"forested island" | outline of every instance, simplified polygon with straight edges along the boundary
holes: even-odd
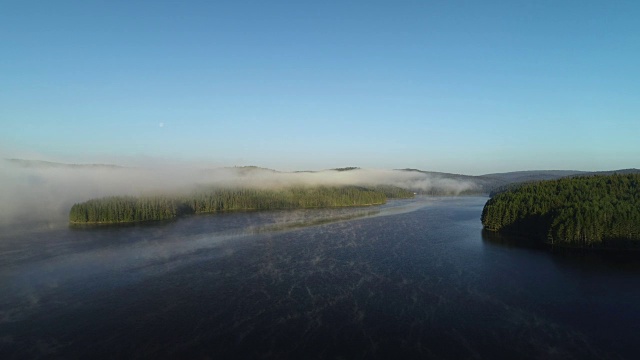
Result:
[[[301,186],[278,189],[230,188],[219,188],[201,189],[185,195],[167,196],[145,196],[141,197],[117,196],[94,199],[73,205],[70,211],[69,220],[71,224],[112,224],[167,220],[190,214],[212,213],[228,211],[316,208],[379,205],[385,203],[388,198],[410,198],[414,196],[410,191],[392,186],[380,186],[369,188],[357,186],[327,186],[305,187]]]
[[[485,204],[481,218],[484,229],[496,232],[524,234],[543,243],[566,247],[595,248],[640,249],[640,174],[615,174],[605,176],[601,175],[573,177],[527,184],[496,195]]]

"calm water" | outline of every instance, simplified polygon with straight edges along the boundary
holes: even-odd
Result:
[[[0,358],[344,358],[559,358],[636,358],[640,348],[640,260],[610,255],[558,253],[510,245],[511,239],[491,239],[482,233],[479,218],[485,197],[423,198],[392,202],[379,208],[239,213],[190,217],[166,224],[96,229],[5,229],[0,237]]]

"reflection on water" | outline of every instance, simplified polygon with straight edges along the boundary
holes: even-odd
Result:
[[[595,269],[619,269],[629,271],[640,271],[640,251],[634,250],[614,250],[592,249],[568,248],[548,245],[542,243],[532,238],[520,235],[504,234],[488,231],[483,229],[481,234],[484,242],[489,245],[498,246],[515,249],[527,249],[544,252],[553,255],[549,257],[560,264],[567,264],[571,267]]]
[[[546,247],[538,241],[532,238],[520,235],[508,235],[482,229],[481,235],[484,242],[490,244],[512,248],[519,248],[538,249],[542,251],[546,250]]]
[[[609,266],[617,262],[597,261],[512,245],[505,239],[498,241],[482,234],[479,216],[486,197],[422,198],[392,202],[382,207],[235,213],[190,217],[166,224],[87,230],[54,229],[1,238],[0,248],[0,357],[9,358],[58,356],[68,358],[98,357],[279,358],[370,358],[374,357],[511,358],[629,358],[635,354],[637,326],[640,320],[640,269],[633,266]]]

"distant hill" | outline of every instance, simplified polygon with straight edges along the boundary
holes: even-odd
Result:
[[[542,170],[520,171],[500,173],[494,173],[476,176],[440,172],[426,171],[417,169],[405,168],[397,171],[414,172],[424,174],[428,176],[432,179],[437,179],[442,180],[449,179],[457,181],[462,181],[471,182],[476,185],[475,190],[466,191],[463,193],[481,193],[493,195],[519,186],[519,185],[537,182],[545,180],[553,180],[568,177],[595,175],[628,174],[635,174],[640,173],[639,169],[626,169],[606,171],[592,172],[573,170]]]
[[[268,168],[261,167],[257,166],[237,166],[233,167],[227,167],[224,169],[231,169],[237,171],[239,174],[246,175],[258,172],[260,172],[279,173],[280,171]]]
[[[359,167],[344,167],[340,168],[334,168],[330,170],[339,171],[346,171],[357,170],[361,168]]]
[[[639,174],[640,170],[636,169],[626,169],[606,171],[591,172],[572,170],[540,170],[494,173],[476,176],[441,172],[428,171],[412,168],[394,169],[400,174],[413,174],[405,187],[413,191],[425,194],[436,195],[463,194],[486,194],[493,195],[518,186],[524,184],[547,180],[553,180],[567,177],[591,175],[630,174]],[[136,169],[112,164],[71,164],[37,160],[15,159],[4,159],[7,163],[24,168],[58,168],[81,169]],[[325,173],[329,174],[337,172],[367,171],[355,166],[341,167],[318,171],[303,171],[283,172],[273,169],[256,166],[237,166],[222,168],[232,170],[243,178],[249,179],[254,175],[262,174]],[[422,190],[415,184],[421,182],[428,183],[427,190]],[[201,170],[203,174],[214,174],[219,169],[211,169]],[[396,181],[390,181],[388,185],[399,185]],[[408,176],[401,176],[405,181]],[[460,189],[452,192],[451,188]]]
[[[293,173],[318,173],[326,171],[335,171],[339,172],[356,170],[360,170],[362,168],[358,167],[342,167],[338,168],[334,168],[323,170],[316,171],[312,170],[303,170],[293,171]]]
[[[126,167],[117,165],[109,164],[73,164],[53,162],[40,160],[35,160],[17,159],[11,158],[13,159],[4,159],[4,161],[11,164],[15,166],[26,168],[126,168]]]
[[[470,190],[463,192],[468,194],[479,193],[489,193],[494,189],[508,183],[507,181],[499,178],[494,178],[486,176],[475,176],[458,174],[438,172],[420,170],[418,169],[407,168],[405,169],[398,169],[398,171],[409,172],[413,172],[427,175],[430,179],[434,179],[442,181],[445,180],[450,180],[471,183],[475,185],[474,190]]]
[[[640,169],[631,168],[629,169],[623,169],[607,171],[587,172],[586,172],[581,175],[605,175],[622,174],[626,175],[627,174],[640,174]]]
[[[531,171],[521,171],[502,173],[497,173],[482,175],[482,177],[493,178],[505,181],[506,183],[525,182],[547,180],[551,180],[574,175],[583,175],[587,172],[572,170],[535,170]]]

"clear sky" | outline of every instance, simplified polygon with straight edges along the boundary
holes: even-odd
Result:
[[[605,170],[640,166],[640,1],[119,1],[4,1],[0,5],[0,155],[72,162],[126,162],[135,159],[166,159],[205,162],[217,165],[255,165],[287,170],[317,169],[346,166],[377,168],[412,168],[470,174],[532,169]]]

